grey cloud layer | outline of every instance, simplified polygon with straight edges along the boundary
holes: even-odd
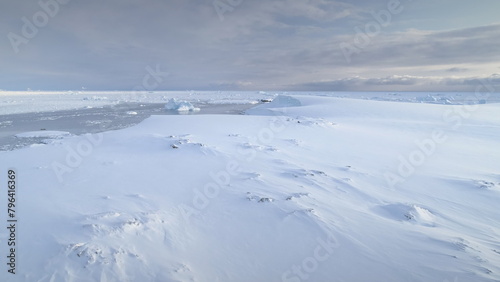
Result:
[[[425,2],[400,0],[406,11],[393,17],[390,25],[386,27],[365,47],[348,62],[339,47],[340,42],[351,42],[356,34],[354,28],[363,26],[372,19],[369,12],[386,8],[388,1],[269,0],[243,1],[225,13],[221,22],[212,1],[168,0],[148,0],[139,2],[130,0],[87,1],[69,0],[68,4],[60,5],[60,11],[26,44],[19,45],[19,53],[15,54],[7,36],[10,31],[21,35],[22,17],[30,19],[41,7],[35,2],[8,1],[3,5],[0,29],[3,39],[0,43],[0,89],[77,89],[84,86],[90,89],[106,89],[129,90],[139,85],[146,72],[146,67],[158,66],[170,75],[162,80],[157,89],[243,89],[330,90],[380,90],[383,85],[389,91],[394,86],[406,90],[427,89],[429,85],[442,89],[468,89],[466,79],[480,76],[487,77],[499,71],[500,54],[496,49],[500,42],[500,24],[491,24],[452,29],[446,31],[408,28],[408,23],[427,16],[418,14]],[[453,3],[447,0],[440,3]]]
[[[352,77],[335,80],[311,83],[295,86],[299,89],[318,91],[334,90],[341,91],[363,91],[368,88],[374,91],[408,91],[408,89],[418,89],[418,91],[475,91],[479,88],[487,88],[489,92],[500,90],[500,75],[496,74],[488,76],[468,77],[457,78],[455,77],[438,77],[408,76],[410,75],[400,76],[396,75],[392,76],[377,78]]]

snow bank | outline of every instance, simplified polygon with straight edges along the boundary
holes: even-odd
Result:
[[[165,106],[165,109],[168,110],[173,110],[181,112],[185,112],[192,111],[190,112],[200,111],[200,108],[196,108],[192,103],[185,101],[178,101],[174,98],[173,98],[169,100]]]
[[[280,95],[275,98],[267,105],[270,107],[298,107],[302,105],[300,100],[291,96]]]
[[[279,95],[274,98],[271,102],[262,104],[245,112],[248,114],[257,115],[261,115],[282,114],[286,114],[282,111],[289,108],[300,107],[302,104],[300,100],[291,96],[285,95]]]

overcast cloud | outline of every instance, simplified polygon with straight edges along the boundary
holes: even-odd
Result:
[[[498,15],[500,0],[465,1],[383,0],[330,1],[326,0],[99,0],[24,0],[20,1],[2,1],[0,12],[0,89],[11,90],[76,90],[84,87],[89,90],[129,90],[141,88],[148,90],[262,90],[374,91],[473,91],[481,79],[495,86],[500,86],[500,21]],[[155,80],[144,86],[144,77],[152,73]]]

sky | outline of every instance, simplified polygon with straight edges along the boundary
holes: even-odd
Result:
[[[172,90],[351,91],[474,91],[480,85],[486,85],[500,93],[500,0],[364,0],[342,1],[316,0],[23,0],[19,1],[1,1],[0,10],[0,90],[145,90],[149,91]]]

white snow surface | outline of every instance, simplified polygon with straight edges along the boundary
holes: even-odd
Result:
[[[5,262],[8,236],[4,227],[0,234],[0,253],[3,257],[0,278],[4,281],[288,281],[440,281],[500,281],[500,114],[500,104],[458,105],[415,103],[295,95],[276,97],[273,102],[256,107],[244,115],[178,115],[152,116],[134,127],[98,134],[66,137],[41,145],[0,153],[0,181],[7,184],[7,169],[15,169],[17,173],[18,258],[17,275],[8,274]],[[5,212],[7,203],[5,186],[0,205]]]

